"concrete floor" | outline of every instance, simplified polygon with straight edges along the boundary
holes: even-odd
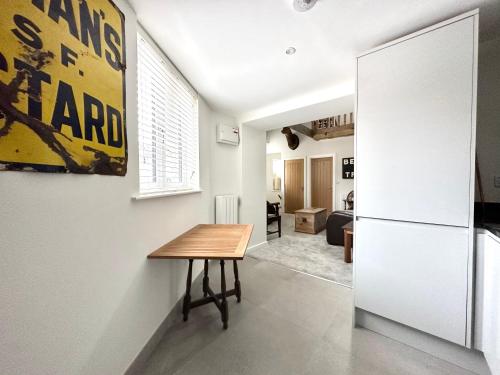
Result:
[[[178,323],[170,328],[153,354],[143,375],[222,375],[227,374],[250,375],[334,374],[339,375],[351,374],[390,375],[413,374],[417,375],[436,374],[473,374],[468,371],[387,338],[363,329],[352,329],[352,289],[290,270],[270,262],[260,261],[247,257],[240,265],[243,299],[241,304],[236,303],[235,297],[229,298],[229,327],[227,331],[222,330],[219,312],[212,303],[192,310],[188,322],[182,322],[180,311]],[[219,291],[218,263],[213,263],[210,272],[212,290]],[[193,299],[201,295],[201,286],[198,281],[193,287]],[[228,287],[232,285],[232,266],[227,271]]]

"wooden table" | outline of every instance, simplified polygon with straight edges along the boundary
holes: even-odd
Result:
[[[148,255],[148,259],[188,259],[189,265],[186,286],[186,291],[183,302],[183,319],[187,322],[190,309],[214,302],[220,312],[224,329],[228,328],[228,307],[226,298],[235,295],[238,302],[241,302],[241,287],[238,274],[237,261],[243,259],[254,225],[244,224],[200,224],[191,229]],[[204,259],[204,266],[203,289],[204,298],[191,302],[192,265],[194,259]],[[209,285],[208,268],[208,262],[212,259],[219,260],[221,269],[221,292],[216,294],[212,290]],[[225,260],[232,260],[235,278],[234,289],[226,290],[225,269]]]
[[[341,227],[344,229],[344,261],[347,263],[352,263],[352,254],[351,249],[352,251],[353,230],[353,221],[350,221],[350,222]]]

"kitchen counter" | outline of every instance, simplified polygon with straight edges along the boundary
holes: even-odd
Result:
[[[482,228],[488,231],[493,235],[500,238],[500,203],[487,202],[483,204],[476,202],[474,208],[474,219],[476,228]]]
[[[474,347],[483,352],[493,374],[500,375],[500,329],[500,297],[498,293],[498,285],[500,285],[500,224],[486,223],[480,225],[476,225],[476,273],[475,296],[475,320]]]
[[[480,228],[490,232],[493,235],[499,238],[500,240],[500,224],[496,223],[486,223],[482,224],[476,224],[476,228]]]

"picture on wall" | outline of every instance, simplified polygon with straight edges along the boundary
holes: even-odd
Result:
[[[2,10],[0,14],[0,170],[27,170],[31,171],[113,175],[124,176],[127,170],[127,144],[125,120],[126,101],[125,90],[125,15],[109,0],[75,0],[53,1],[36,0],[28,1],[7,0],[2,2]]]
[[[349,157],[351,158],[343,158],[342,161],[342,178],[345,179],[354,179],[354,157]]]

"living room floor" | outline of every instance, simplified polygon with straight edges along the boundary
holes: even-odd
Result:
[[[169,328],[149,360],[143,375],[212,375],[232,374],[247,375],[271,374],[276,375],[311,375],[315,374],[358,375],[434,375],[443,374],[464,375],[473,373],[390,339],[361,328],[352,328],[352,289],[287,269],[273,263],[246,257],[239,267],[242,286],[242,301],[239,305],[234,297],[229,297],[229,330],[222,330],[219,310],[212,304],[191,310],[188,322],[183,322],[181,312],[177,311],[177,322]],[[210,267],[211,285],[215,291],[220,282],[218,265],[215,261]],[[201,277],[193,285],[192,293],[194,299],[201,297]],[[231,269],[229,265],[227,275],[228,285],[232,285]]]
[[[324,230],[315,235],[311,234],[295,232],[294,227],[295,216],[292,214],[282,214],[282,236],[280,239],[277,234],[267,235],[268,242],[264,245],[248,250],[247,255],[260,260],[268,261],[282,265],[288,268],[332,281],[350,287],[352,286],[352,263],[344,263],[344,248],[341,246],[334,246],[327,243],[326,238],[326,231]],[[271,231],[277,230],[277,223],[274,223],[267,228]]]

